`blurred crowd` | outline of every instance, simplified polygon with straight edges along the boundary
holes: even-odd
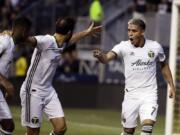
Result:
[[[88,17],[99,25],[103,20],[104,10],[103,8],[106,3],[113,1],[114,0],[0,0],[0,31],[3,31],[5,29],[10,29],[13,21],[19,15],[21,15],[22,11],[23,11],[28,8],[34,3],[40,1],[44,3],[46,7],[54,4],[57,8],[58,12],[58,17],[63,16],[73,16],[75,17],[84,16]],[[163,13],[167,13],[171,12],[171,10],[172,0],[132,0],[133,2],[132,11],[134,17],[140,17],[144,15],[144,13],[151,12],[155,12],[163,14]],[[59,72],[68,73],[78,73],[79,62],[78,61],[78,55],[76,47],[75,46],[66,50],[63,55],[63,62],[60,63],[60,67],[58,69]],[[20,51],[19,55],[15,58],[15,72],[14,72],[16,76],[24,76],[25,74],[30,61],[29,51],[26,51],[29,53],[23,52],[25,51]],[[100,41],[96,40],[99,42],[102,42]]]
[[[134,11],[141,12],[139,13],[154,12],[158,12],[162,13],[162,12],[164,13],[171,12],[171,8],[172,0],[134,0]]]
[[[160,14],[164,14],[169,13],[171,12],[172,0],[134,0],[133,13],[133,17],[136,18],[140,18],[145,20],[144,18],[144,14],[148,12],[156,12]]]
[[[12,23],[17,16],[19,14],[28,6],[32,4],[35,0],[0,0],[0,28],[1,30],[8,29],[11,27]]]
[[[45,0],[42,2],[45,2],[47,6],[55,3],[59,6],[58,11],[59,12],[61,16],[68,16],[66,15],[78,17],[79,16],[89,16],[89,10],[94,1],[98,1],[102,4],[102,8],[104,4],[111,1],[111,0],[105,1],[107,0]],[[0,0],[0,27],[1,31],[3,29],[11,28],[10,27],[14,19],[25,9],[35,2],[38,2],[35,0]],[[157,12],[162,13],[171,12],[171,8],[172,0],[133,0],[134,2],[133,10],[136,12],[140,13],[153,12]]]

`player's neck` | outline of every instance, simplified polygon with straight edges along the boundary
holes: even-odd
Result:
[[[58,46],[62,44],[65,40],[65,36],[60,34],[55,33],[54,36],[58,45]]]
[[[146,38],[142,37],[139,43],[139,46],[137,47],[144,47],[145,43],[145,39]]]
[[[140,47],[144,47],[145,43],[145,41],[146,41],[144,37],[143,36],[140,42]]]

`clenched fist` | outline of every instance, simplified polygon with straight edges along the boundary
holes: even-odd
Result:
[[[97,58],[101,58],[103,56],[103,52],[99,49],[95,49],[97,50],[93,50],[93,56]]]

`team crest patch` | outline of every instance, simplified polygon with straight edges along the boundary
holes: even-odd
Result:
[[[37,124],[39,121],[38,117],[33,117],[31,120],[31,121],[33,124]]]
[[[152,58],[154,57],[155,53],[153,51],[149,51],[148,54],[149,57]]]

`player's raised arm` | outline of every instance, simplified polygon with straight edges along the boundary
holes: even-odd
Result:
[[[97,35],[101,30],[102,26],[94,26],[94,22],[92,22],[90,26],[86,29],[80,32],[74,33],[71,38],[70,40],[70,44],[72,44],[82,39],[83,38],[87,37],[88,36],[97,36]]]
[[[175,98],[175,87],[173,81],[172,75],[168,64],[165,62],[160,62],[161,70],[161,71],[163,75],[163,76],[167,82],[170,87],[169,92],[169,98]]]
[[[101,50],[99,49],[97,49],[93,51],[94,58],[95,56],[100,62],[105,64],[112,60],[116,59],[117,56],[114,52],[110,51],[106,53],[105,53]]]

